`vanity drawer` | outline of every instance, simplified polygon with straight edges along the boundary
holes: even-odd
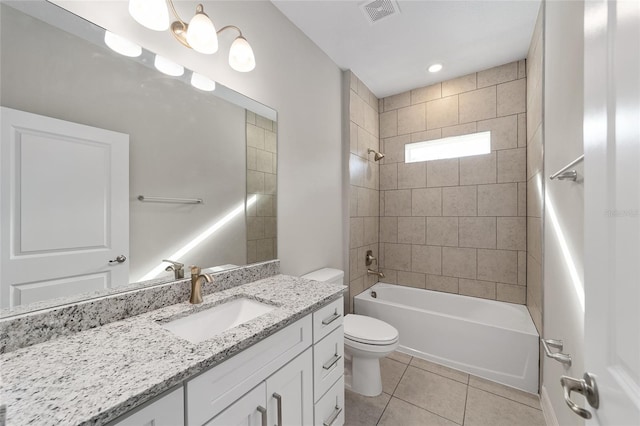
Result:
[[[311,314],[223,362],[186,383],[187,403],[187,425],[202,425],[227,407],[310,346],[312,342],[312,323]]]
[[[344,346],[343,327],[340,326],[319,342],[314,345],[313,369],[314,373],[314,400],[318,401],[326,392],[344,373]]]
[[[343,323],[344,309],[343,297],[337,300],[332,302],[324,307],[313,313],[313,331],[314,343],[319,341]]]
[[[314,422],[315,426],[342,426],[345,420],[344,391],[344,377],[343,375],[315,405],[314,416]]]

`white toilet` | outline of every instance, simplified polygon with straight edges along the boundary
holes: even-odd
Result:
[[[375,318],[359,315],[349,314],[344,317],[344,347],[346,356],[345,369],[345,387],[364,396],[376,396],[382,394],[382,385],[379,359],[392,353],[399,346],[399,335],[397,329],[386,323]],[[305,275],[302,278],[324,282],[343,284],[344,271],[329,268],[325,268]]]

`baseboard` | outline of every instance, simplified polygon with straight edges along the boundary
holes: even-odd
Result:
[[[541,399],[540,397],[541,406],[545,420],[547,426],[559,426],[559,423],[552,405],[548,394],[545,386],[543,385],[541,388]]]

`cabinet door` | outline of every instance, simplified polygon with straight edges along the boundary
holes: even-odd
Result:
[[[206,424],[206,426],[257,426],[266,425],[266,417],[263,422],[263,417],[267,416],[266,409],[266,384],[264,381],[235,402]]]
[[[284,426],[300,426],[313,424],[313,390],[312,349],[309,348],[266,380],[267,392],[269,425]]]
[[[182,386],[175,390],[158,398],[154,401],[122,419],[117,420],[110,426],[146,426],[150,425],[161,426],[173,426],[184,425],[184,397],[183,388]]]

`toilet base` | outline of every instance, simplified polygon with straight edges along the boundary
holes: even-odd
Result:
[[[372,397],[379,396],[382,392],[382,385],[379,358],[366,358],[352,357],[351,364],[350,390],[364,396]]]

